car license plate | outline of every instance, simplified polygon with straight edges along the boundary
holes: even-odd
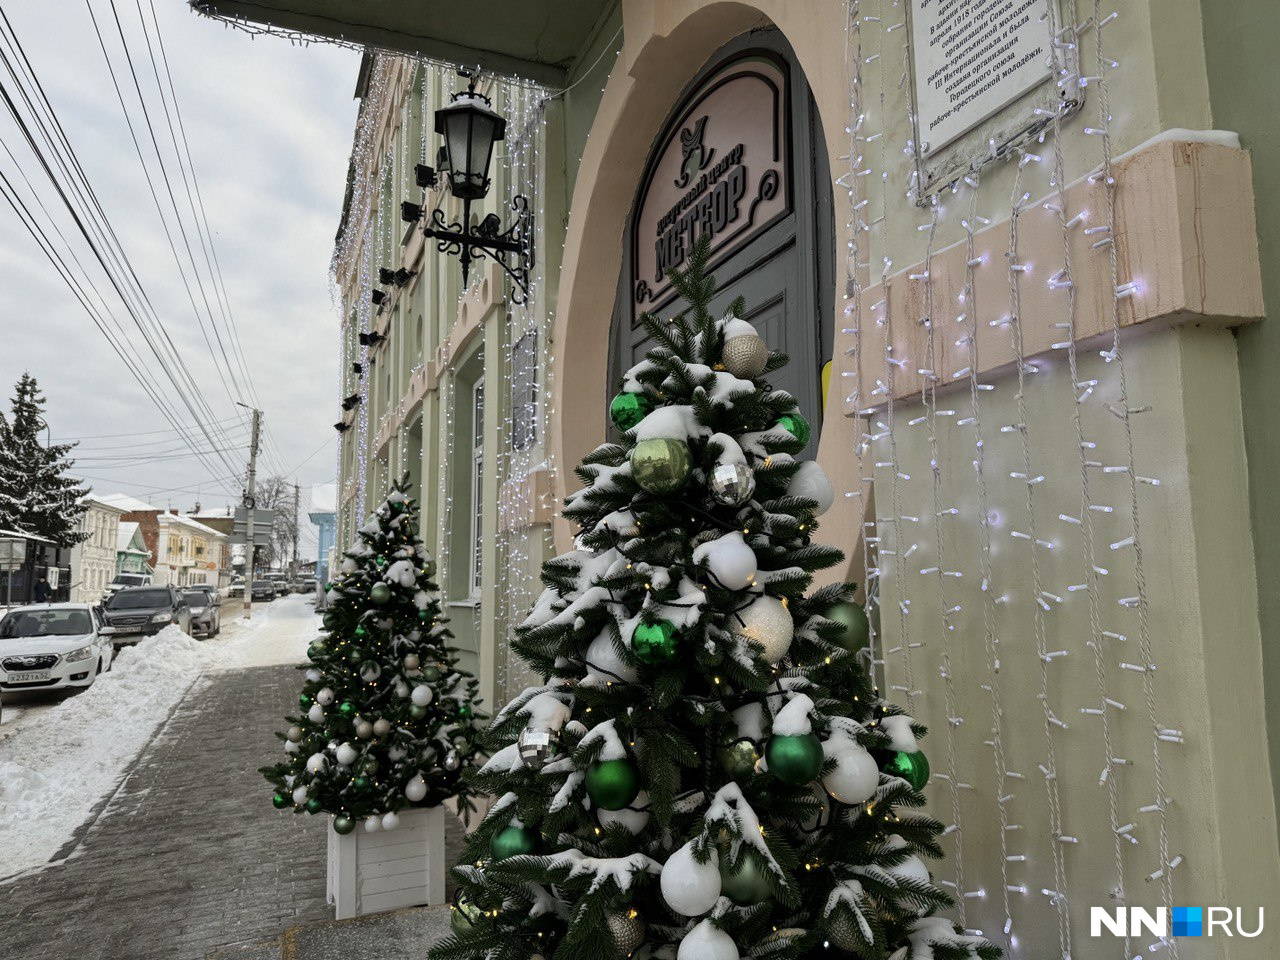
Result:
[[[143,629],[141,625],[128,625],[126,626],[117,626],[115,629],[116,634],[139,633]]]
[[[37,682],[49,680],[51,675],[50,671],[44,671],[40,672],[10,672],[7,679],[12,683]]]

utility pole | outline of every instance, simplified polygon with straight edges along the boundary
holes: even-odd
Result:
[[[295,482],[294,487],[294,503],[293,550],[292,577],[297,578],[299,555],[299,528],[300,506],[300,486]]]
[[[247,474],[247,485],[244,497],[244,504],[246,508],[246,525],[245,578],[243,601],[243,612],[246,620],[251,618],[252,600],[252,586],[254,578],[255,536],[254,526],[256,507],[256,463],[258,451],[261,411],[255,408],[252,411],[252,423]]]

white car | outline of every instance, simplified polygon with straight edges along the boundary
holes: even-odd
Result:
[[[6,691],[23,690],[54,690],[90,686],[98,674],[111,668],[115,646],[110,636],[101,634],[103,623],[96,609],[89,604],[41,604],[11,609],[0,622],[0,688]]]

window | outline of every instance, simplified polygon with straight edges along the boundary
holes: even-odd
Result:
[[[482,521],[484,438],[484,377],[480,376],[471,389],[471,403],[472,447],[470,497],[471,515],[471,531],[470,584],[472,597],[479,596],[482,587],[481,572],[483,549],[483,525]]]
[[[517,340],[512,351],[511,401],[512,429],[512,448],[518,452],[527,448],[536,440],[537,390],[537,330],[530,330]]]

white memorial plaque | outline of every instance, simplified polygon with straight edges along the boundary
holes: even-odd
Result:
[[[911,0],[912,52],[919,138],[924,156],[932,155],[1050,78],[1049,53],[1048,0]]]

